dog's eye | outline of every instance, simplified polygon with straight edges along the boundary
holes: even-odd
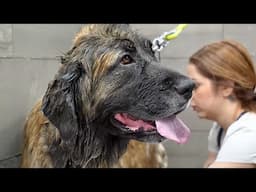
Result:
[[[131,56],[127,55],[124,55],[121,60],[121,63],[125,65],[128,64],[132,63],[133,62],[133,58],[132,60]]]

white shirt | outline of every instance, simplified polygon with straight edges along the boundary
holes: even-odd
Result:
[[[208,151],[218,153],[219,149],[218,142],[218,137],[221,127],[215,122],[214,122],[212,127],[211,128],[209,132],[208,139]],[[220,144],[222,145],[225,134],[224,130],[221,135]]]
[[[247,112],[238,120],[232,123],[229,128],[228,128],[221,147],[216,159],[216,162],[223,162],[246,163],[256,163],[256,114],[252,112]]]

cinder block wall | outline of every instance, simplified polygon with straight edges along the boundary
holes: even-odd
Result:
[[[59,57],[71,47],[71,43],[75,34],[83,24],[0,24],[0,167],[18,167],[20,158],[23,126],[26,116],[34,104],[42,95],[46,89],[48,83],[53,77],[59,66]],[[248,47],[255,58],[256,42],[255,36],[256,28],[256,24],[190,24],[179,37],[171,42],[161,53],[163,64],[172,69],[178,70],[182,73],[186,74],[186,68],[188,57],[195,51],[203,45],[210,42],[226,38],[232,38],[242,42]],[[195,113],[189,109],[178,116],[192,129],[191,139],[184,145],[179,145],[169,141],[164,142],[168,151],[170,168],[201,168],[207,154],[207,137],[211,122],[206,120],[202,120],[198,119]],[[177,24],[132,24],[132,27],[152,39],[164,32],[174,28]]]

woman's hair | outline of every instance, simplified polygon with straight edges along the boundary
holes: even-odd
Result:
[[[234,96],[241,102],[242,106],[245,110],[252,111],[256,111],[256,94],[254,91],[256,84],[256,76],[253,62],[251,57],[247,49],[242,45],[240,43],[233,40],[223,40],[221,41],[215,42],[207,45],[203,47],[195,53],[189,58],[189,62],[197,67],[197,68],[202,75],[212,80],[216,85],[227,82],[227,80],[234,82]]]

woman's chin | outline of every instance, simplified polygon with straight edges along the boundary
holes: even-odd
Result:
[[[207,119],[208,116],[207,115],[204,111],[199,110],[199,109],[194,107],[193,109],[197,114],[197,116],[201,119]]]
[[[207,119],[207,115],[205,113],[201,112],[197,112],[198,117],[201,119]]]

